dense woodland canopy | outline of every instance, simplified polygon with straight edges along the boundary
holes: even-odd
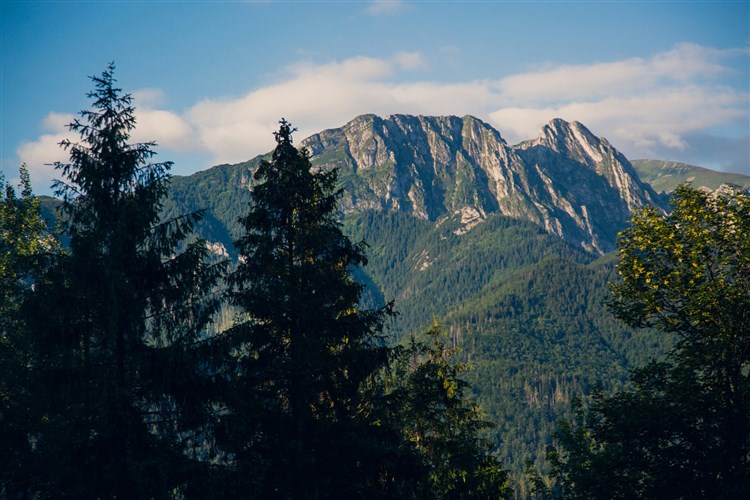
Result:
[[[283,119],[276,134],[277,148],[255,165],[253,179],[234,179],[226,168],[221,181],[239,184],[212,212],[179,210],[187,195],[180,185],[169,191],[171,162],[154,162],[155,143],[131,144],[135,120],[130,96],[117,88],[113,65],[93,79],[92,106],[69,126],[80,140],[61,144],[70,160],[55,164],[62,179],[55,184],[62,203],[56,228],[47,227],[23,165],[20,192],[0,178],[0,498],[498,498],[516,496],[591,498],[734,498],[750,491],[750,365],[750,196],[730,189],[710,194],[685,187],[677,189],[669,216],[650,209],[637,213],[619,240],[619,255],[596,259],[531,225],[494,215],[460,239],[450,219],[437,227],[404,214],[365,211],[341,220],[338,171],[312,168],[308,151],[293,146],[293,127]],[[235,262],[212,253],[195,228],[231,227]],[[206,176],[199,203],[215,204],[216,177]]]

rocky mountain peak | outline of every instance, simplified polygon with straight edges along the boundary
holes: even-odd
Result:
[[[596,136],[584,125],[577,121],[569,122],[556,117],[543,127],[536,139],[519,144],[522,149],[527,149],[540,146],[548,148],[557,153],[582,160],[588,164],[601,163],[608,151],[612,149],[607,140]]]
[[[484,216],[496,213],[533,222],[577,245],[598,254],[614,248],[616,232],[623,227],[631,211],[647,204],[660,206],[661,200],[648,186],[641,183],[629,161],[604,139],[597,137],[581,123],[555,119],[545,125],[537,138],[510,147],[495,128],[473,116],[420,116],[396,114],[382,118],[375,115],[360,115],[341,128],[327,130],[302,141],[311,153],[313,163],[321,168],[338,167],[346,193],[341,205],[345,211],[358,211],[367,209],[404,211],[422,219],[436,221],[445,215],[470,213]],[[466,232],[478,224],[475,216],[467,226]]]

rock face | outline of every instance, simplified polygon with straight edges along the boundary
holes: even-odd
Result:
[[[632,210],[649,204],[663,208],[664,202],[648,185],[641,182],[629,161],[604,139],[596,137],[580,123],[555,119],[544,127],[537,138],[514,146],[508,145],[498,131],[475,117],[394,115],[383,118],[373,115],[362,115],[340,128],[323,131],[308,138],[301,144],[309,149],[313,164],[320,168],[338,167],[345,194],[341,206],[347,212],[369,209],[406,211],[419,218],[437,221],[442,217],[455,216],[465,222],[465,232],[480,223],[488,214],[495,213],[531,221],[574,244],[594,253],[604,253],[614,248],[616,234],[625,224]]]

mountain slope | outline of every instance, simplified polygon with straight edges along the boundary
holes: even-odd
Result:
[[[394,115],[383,118],[364,114],[338,129],[326,130],[302,142],[311,152],[313,164],[323,168],[339,167],[346,194],[343,205],[345,212],[371,209],[404,211],[422,219],[435,220],[447,214],[463,212],[476,222],[493,213],[530,221],[574,244],[599,254],[613,250],[615,235],[623,226],[632,210],[649,204],[664,208],[664,201],[649,186],[641,182],[628,160],[603,139],[599,139],[577,122],[570,124],[558,118],[545,127],[537,139],[510,147],[495,129],[474,117],[435,117]]]
[[[469,373],[475,396],[498,427],[493,438],[518,479],[528,458],[541,467],[541,451],[549,443],[555,419],[570,412],[569,399],[600,382],[606,390],[623,385],[629,367],[661,351],[663,342],[647,333],[637,335],[616,322],[606,310],[607,282],[616,279],[612,257],[598,258],[613,248],[617,231],[625,225],[631,210],[650,204],[663,208],[665,200],[639,179],[630,162],[605,140],[597,137],[580,124],[554,120],[544,127],[537,138],[510,147],[495,129],[475,118],[364,115],[339,128],[318,133],[300,143],[309,149],[315,168],[339,168],[344,227],[354,240],[364,239],[369,245],[369,265],[356,273],[368,287],[367,305],[377,305],[394,298],[399,315],[389,329],[396,339],[440,321],[475,369]],[[231,242],[238,236],[237,218],[246,213],[254,182],[252,176],[263,156],[241,164],[225,165],[173,180],[163,215],[172,216],[198,209],[207,210],[198,230],[217,253],[225,252],[236,258]]]
[[[363,114],[340,128],[323,131],[304,140],[301,144],[309,150],[313,165],[318,168],[339,168],[340,183],[345,193],[340,205],[345,215],[370,210],[403,212],[419,219],[435,222],[445,217],[460,217],[464,226],[456,230],[464,233],[479,225],[492,213],[530,222],[586,251],[601,254],[614,249],[616,233],[623,228],[633,209],[647,205],[665,208],[665,199],[640,180],[629,161],[604,139],[597,138],[581,124],[554,120],[544,128],[536,139],[510,147],[495,129],[474,117],[435,117],[395,115],[384,118]],[[262,156],[241,164],[218,166],[189,177],[177,177],[173,180],[171,200],[165,205],[165,213],[174,215],[197,207],[207,209],[208,213],[201,230],[206,237],[222,244],[231,254],[231,242],[238,228],[236,219],[249,203],[253,172]]]
[[[679,183],[690,182],[695,187],[706,187],[713,190],[717,189],[723,184],[733,184],[747,188],[750,187],[750,169],[748,175],[720,172],[682,163],[657,160],[632,160],[632,164],[643,181],[648,183],[658,192],[671,193]]]
[[[491,213],[483,223],[465,234],[456,234],[462,219],[457,216],[432,224],[401,212],[365,211],[346,218],[346,229],[355,238],[364,238],[369,244],[370,263],[365,269],[370,283],[377,285],[380,300],[394,299],[399,316],[391,326],[391,332],[401,335],[422,330],[435,319],[449,332],[454,346],[461,347],[463,359],[474,367],[466,375],[476,398],[492,422],[499,425],[490,435],[520,486],[525,463],[530,459],[538,469],[544,470],[544,449],[550,443],[557,418],[570,415],[572,398],[588,392],[596,385],[610,391],[624,385],[629,368],[662,352],[666,341],[650,332],[634,332],[610,316],[605,305],[609,282],[616,279],[615,259],[609,255],[598,259],[529,222]]]

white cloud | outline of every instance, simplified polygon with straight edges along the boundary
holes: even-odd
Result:
[[[639,146],[649,144],[649,140],[658,140],[660,134],[680,134],[724,124],[738,122],[747,116],[747,110],[742,107],[749,97],[745,94],[727,89],[708,89],[694,86],[680,88],[654,89],[637,96],[623,97],[612,97],[589,101],[571,101],[545,107],[505,107],[489,113],[489,117],[504,130],[510,130],[520,138],[531,138],[552,116],[583,122],[601,133],[608,132],[616,147],[623,140]],[[669,139],[674,147],[679,147],[676,141]]]
[[[72,114],[50,112],[42,121],[41,127],[44,131],[55,133],[62,133],[68,130],[68,125],[74,122],[76,116]]]
[[[583,65],[557,65],[540,70],[508,76],[497,83],[498,89],[510,103],[535,103],[579,100],[591,101],[612,96],[624,97],[644,94],[656,88],[672,88],[708,79],[714,79],[729,70],[719,62],[725,57],[737,54],[737,50],[716,50],[690,44],[680,44],[671,50],[657,54],[650,59],[634,58],[624,60]]]
[[[405,3],[400,0],[373,0],[367,8],[366,11],[368,14],[376,16],[381,15],[387,15],[396,14],[402,11],[405,7]]]
[[[728,57],[741,56],[747,57],[748,49],[715,49],[687,43],[677,44],[672,50],[655,55],[650,62],[650,66],[658,73],[665,76],[669,76],[677,80],[686,81],[699,77],[713,78],[728,72],[728,70],[720,61]]]
[[[165,105],[166,97],[163,91],[157,88],[144,88],[131,93],[136,108],[145,107],[155,107]]]
[[[196,138],[193,128],[185,119],[175,113],[168,111],[143,107],[136,109],[136,127],[132,134],[132,140],[136,142],[145,142],[154,141],[161,147],[174,150],[185,151],[198,151],[202,149]]]
[[[494,100],[489,82],[470,82],[446,85],[432,82],[398,83],[392,81],[403,64],[398,55],[378,60],[358,58],[345,61],[321,65],[306,64],[296,66],[289,79],[253,91],[238,99],[224,100],[205,100],[195,105],[186,115],[186,119],[195,126],[201,142],[214,156],[214,161],[220,164],[243,161],[255,155],[269,151],[274,146],[272,134],[282,116],[300,128],[296,135],[300,139],[326,128],[341,126],[359,114],[372,113],[383,115],[399,113],[424,114],[464,114],[478,111]],[[412,63],[421,59],[409,56]]]
[[[26,163],[34,186],[40,186],[47,189],[56,175],[55,169],[52,164],[57,161],[62,161],[66,160],[67,155],[61,147],[60,142],[73,136],[68,130],[68,125],[74,121],[76,115],[51,112],[41,121],[41,128],[46,132],[33,141],[25,141],[18,146],[16,153],[21,163]]]
[[[402,51],[395,54],[393,57],[394,62],[402,69],[407,70],[419,70],[428,68],[428,64],[422,53],[418,51],[414,52],[408,52]]]
[[[681,44],[668,51],[657,54],[646,60],[638,58],[590,65],[559,66],[511,76],[497,82],[496,87],[502,95],[502,105],[488,113],[489,119],[513,140],[529,139],[549,119],[556,117],[583,122],[596,133],[607,136],[616,147],[631,156],[645,157],[688,149],[687,135],[719,126],[744,127],[747,134],[748,106],[749,93],[721,84],[721,76],[731,71],[722,62],[727,57],[746,56],[747,49],[716,50],[689,44]]]
[[[682,44],[648,59],[637,58],[575,66],[548,66],[539,70],[509,76],[498,81],[482,80],[449,84],[425,81],[399,83],[400,72],[423,65],[423,54],[402,52],[382,59],[360,57],[321,65],[306,63],[290,68],[288,77],[276,84],[257,89],[239,99],[202,101],[189,112],[188,119],[197,129],[202,142],[218,161],[235,163],[273,148],[272,132],[282,115],[300,127],[297,137],[302,137],[326,128],[340,126],[358,114],[371,113],[382,115],[398,113],[425,114],[475,114],[493,123],[511,143],[534,137],[545,123],[555,117],[581,121],[627,154],[639,156],[689,149],[685,135],[714,127],[747,123],[747,92],[721,86],[719,78],[729,70],[723,64],[724,58],[736,55],[738,51],[719,51],[693,45]]]
[[[381,58],[359,56],[323,64],[303,62],[287,67],[279,80],[235,98],[202,100],[181,114],[166,109],[164,95],[155,88],[135,92],[138,123],[134,140],[156,140],[161,153],[200,153],[211,157],[211,164],[240,162],[273,149],[273,132],[282,116],[301,129],[294,135],[299,140],[321,130],[341,126],[359,114],[475,114],[496,126],[510,143],[531,138],[551,119],[557,117],[584,122],[595,134],[607,137],[613,145],[632,158],[655,156],[667,160],[699,150],[696,139],[719,128],[731,129],[744,138],[748,133],[748,91],[724,85],[723,76],[732,74],[726,58],[747,57],[748,49],[717,50],[683,43],[649,58],[634,58],[583,65],[549,65],[496,80],[476,80],[448,84],[434,81],[402,81],[405,72],[426,68],[426,57],[420,52],[401,52]],[[64,126],[73,116],[51,112],[43,121],[46,134],[23,144],[16,150],[21,161],[26,161],[32,169],[65,156],[56,144],[64,137]],[[748,163],[747,151],[744,157],[714,161],[714,165]],[[435,49],[455,56],[456,48]]]
[[[497,82],[496,87],[508,104],[519,103],[535,103],[554,102],[561,99],[596,99],[604,96],[641,91],[653,84],[653,76],[649,74],[647,66],[642,59],[630,59],[630,60],[588,65],[558,66],[538,71],[518,74],[507,77]]]
[[[22,142],[15,150],[20,162],[27,164],[36,189],[45,190],[50,186],[53,179],[61,177],[52,164],[58,161],[67,162],[70,154],[59,145],[65,138],[77,143],[81,139],[76,132],[70,132],[67,126],[79,117],[69,114],[51,112],[42,120],[41,127],[46,133],[31,141]],[[179,151],[199,151],[204,148],[196,141],[196,136],[191,126],[181,117],[173,112],[142,107],[136,109],[136,126],[131,138],[135,142],[155,141],[161,147]],[[148,95],[151,99],[144,102],[159,102],[152,99],[159,94],[149,90],[148,94],[134,93],[134,100],[138,99],[135,95]]]
[[[37,186],[48,188],[53,180],[56,176],[55,168],[51,164],[57,161],[65,160],[66,156],[59,143],[68,136],[64,134],[44,134],[34,141],[24,142],[17,148],[16,153],[22,163],[26,163],[35,188],[38,190]]]

